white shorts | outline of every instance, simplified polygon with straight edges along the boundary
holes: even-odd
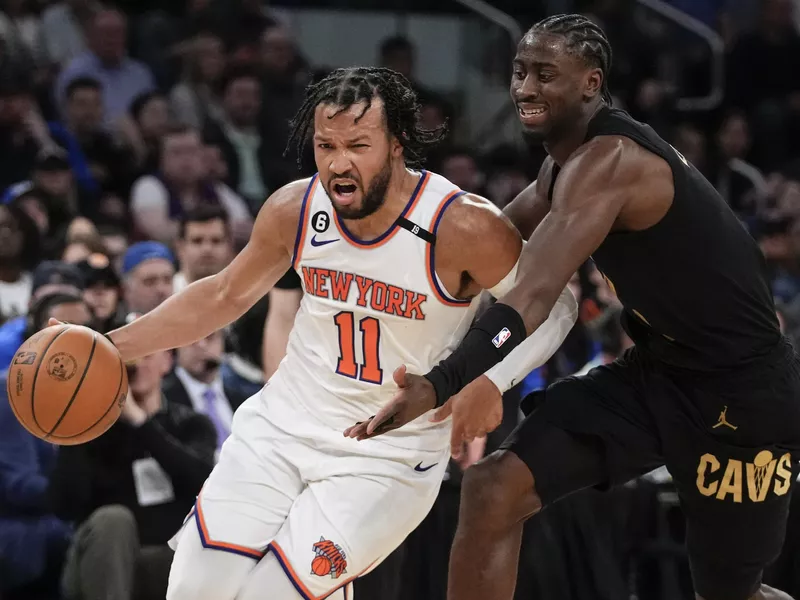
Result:
[[[259,560],[268,552],[273,552],[301,595],[311,599],[322,598],[378,565],[419,525],[433,505],[449,460],[449,449],[435,452],[399,449],[374,439],[360,442],[344,437],[342,432],[327,427],[297,404],[289,401],[275,386],[267,386],[262,392],[246,401],[235,414],[230,438],[224,443],[218,463],[204,486],[184,527],[197,526],[204,547],[238,554]],[[169,544],[175,548],[179,532]]]

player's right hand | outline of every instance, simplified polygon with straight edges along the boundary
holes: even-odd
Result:
[[[408,374],[406,367],[402,365],[395,370],[393,374],[394,381],[400,389],[388,404],[375,415],[366,421],[355,424],[344,432],[345,437],[355,438],[359,441],[373,437],[398,428],[412,421],[435,407],[436,403],[436,395],[432,384],[424,376]]]

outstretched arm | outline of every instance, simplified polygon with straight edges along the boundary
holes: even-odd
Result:
[[[504,359],[547,319],[572,275],[601,243],[612,228],[629,199],[633,197],[644,170],[635,143],[616,137],[598,137],[577,150],[563,168],[554,187],[551,205],[522,251],[514,284],[474,325],[454,352],[422,378],[413,380],[413,389],[395,378],[402,390],[389,405],[370,421],[363,438],[399,427],[436,406],[441,406],[465,387]],[[457,448],[461,442],[460,435],[468,439],[495,429],[502,413],[498,406],[469,402],[469,410],[456,408],[453,403],[437,413],[436,418],[441,420],[452,409],[454,418],[453,447]],[[537,189],[531,198],[538,210],[545,208]],[[485,377],[479,379],[498,395],[498,388]]]
[[[272,195],[263,206],[257,218],[250,241],[229,265],[218,274],[199,280],[168,299],[154,310],[125,326],[109,333],[109,337],[119,350],[124,361],[130,361],[157,352],[191,344],[226,326],[241,316],[281,278],[290,266],[295,234],[299,219],[300,203],[307,181],[289,184]]]

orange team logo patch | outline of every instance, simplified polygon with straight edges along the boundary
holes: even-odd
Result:
[[[331,541],[321,537],[319,542],[313,545],[315,556],[311,564],[311,574],[322,577],[328,575],[333,579],[337,579],[346,572],[347,563],[346,559],[346,555],[340,546]]]

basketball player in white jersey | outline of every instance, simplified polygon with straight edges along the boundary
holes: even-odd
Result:
[[[300,274],[305,292],[283,362],[262,391],[236,411],[231,434],[187,521],[175,538],[176,549],[167,600],[279,600],[352,598],[352,580],[378,565],[421,522],[434,502],[449,459],[449,423],[432,424],[426,414],[404,428],[361,443],[342,434],[348,426],[376,414],[404,381],[405,371],[392,372],[404,363],[412,373],[424,373],[449,354],[470,327],[482,289],[498,297],[513,285],[522,242],[516,229],[488,201],[463,192],[439,175],[416,169],[426,147],[440,140],[444,132],[419,129],[416,97],[405,77],[386,69],[357,68],[338,70],[311,88],[294,124],[294,140],[301,148],[311,128],[318,175],[282,187],[267,200],[258,217],[249,244],[223,272],[194,283],[143,317],[108,334],[126,362],[162,350],[188,345],[233,322],[272,287],[291,265]],[[567,290],[545,325],[512,353],[519,377],[550,358],[574,323],[578,307]]]

